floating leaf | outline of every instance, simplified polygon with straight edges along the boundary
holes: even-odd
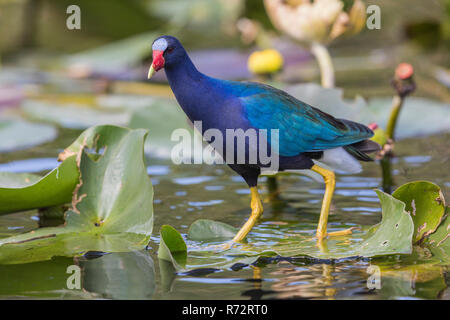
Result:
[[[0,187],[16,188],[20,188],[28,186],[35,183],[41,179],[39,175],[27,173],[20,173],[4,172],[0,172]]]
[[[50,125],[33,123],[21,120],[9,119],[0,119],[0,152],[7,152],[29,148],[47,142],[54,140],[57,136],[57,131],[54,127]]]
[[[408,254],[412,252],[412,245],[411,241],[413,232],[413,223],[409,214],[404,210],[405,206],[402,202],[383,192],[376,190],[382,206],[382,220],[379,224],[374,232],[368,232],[366,236],[358,235],[362,242],[345,245],[340,244],[338,247],[331,247],[331,244],[337,240],[328,239],[328,245],[321,247],[316,245],[315,240],[304,241],[305,239],[296,244],[295,243],[275,245],[264,250],[272,251],[283,256],[306,255],[317,258],[326,259],[337,259],[355,256],[366,257],[373,257],[394,254]],[[355,236],[351,236],[350,240]]]
[[[65,128],[78,129],[85,129],[92,126],[105,124],[126,125],[130,118],[130,114],[126,112],[122,112],[100,109],[102,108],[94,108],[86,105],[74,104],[56,104],[44,101],[38,101],[28,100],[23,103],[21,109],[25,115],[31,119],[55,123]]]
[[[409,213],[405,212],[405,204],[400,201],[396,201],[393,197],[386,193],[376,190],[377,194],[380,199],[383,214],[381,222],[373,235],[370,236],[359,248],[360,255],[368,257],[381,255],[401,253],[412,253],[412,245],[411,241],[413,233],[413,222]]]
[[[172,262],[177,269],[181,269],[185,267],[187,258],[187,247],[181,235],[172,227],[168,225],[162,225],[160,232],[160,245],[158,251],[158,258],[168,261]]]
[[[79,146],[87,145],[81,154],[80,169],[80,180],[81,186],[77,189],[72,202],[73,206],[72,210],[76,213],[81,212],[82,214],[68,214],[66,219],[68,223],[72,221],[81,224],[91,221],[90,225],[92,230],[110,233],[117,232],[129,232],[147,235],[151,234],[153,222],[152,197],[153,189],[144,164],[143,151],[143,145],[147,132],[143,130],[133,130],[112,126],[97,126],[84,131],[72,145],[67,148],[65,152],[78,151]]]
[[[440,259],[441,263],[447,265],[450,263],[450,219],[448,214],[441,223],[435,232],[431,234],[428,238],[426,243],[428,244],[434,256]]]
[[[413,242],[416,243],[420,242],[423,238],[434,232],[439,225],[445,212],[445,201],[439,186],[427,181],[414,181],[401,186],[391,195],[406,204],[406,210],[410,213],[414,223],[415,229],[414,231]]]
[[[77,168],[75,156],[71,156],[64,161],[56,168],[43,177],[28,174],[6,173],[7,172],[0,173],[0,215],[2,214],[32,209],[41,208],[59,205],[67,203],[71,201],[73,191],[79,180],[79,172]]]
[[[71,55],[66,58],[65,64],[69,66],[69,70],[73,75],[80,76],[85,76],[96,75],[120,77],[121,78],[133,76],[129,69],[137,66],[145,58],[151,54],[151,43],[156,37],[155,33],[151,32],[146,32],[93,49]]]
[[[189,125],[187,117],[175,101],[167,99],[156,99],[152,105],[146,108],[143,108],[133,113],[128,126],[131,128],[143,128],[148,129],[150,133],[145,145],[146,153],[150,154],[153,156],[163,158],[170,158],[172,149],[179,142],[171,141],[172,133],[178,129],[184,129],[192,134],[193,128]]]
[[[286,257],[301,256],[307,256],[320,259],[338,259],[352,257],[373,257],[397,254],[410,254],[412,250],[412,237],[414,230],[413,222],[409,214],[404,209],[406,204],[381,191],[377,191],[382,206],[383,218],[376,228],[372,228],[365,234],[357,233],[343,237],[333,237],[319,242],[309,234],[302,231],[285,229],[284,236],[276,244],[253,240],[251,232],[248,237],[248,244],[235,244],[231,247],[222,244],[200,243],[190,240],[189,252],[185,269],[212,267],[221,268],[229,267],[238,262],[252,263],[260,256],[271,256],[278,255]],[[232,227],[218,222],[204,220],[194,223],[189,233],[202,240],[208,239],[217,240],[215,236],[211,234],[211,230],[218,230],[221,237],[226,229],[228,233],[236,230]],[[178,252],[185,252],[183,238],[175,229],[166,226],[168,231],[165,235],[165,241],[172,239],[175,243],[174,248],[180,248]],[[180,269],[180,264],[168,252],[166,244],[160,246],[166,260],[174,261],[174,267]]]
[[[199,219],[194,222],[190,227],[188,231],[188,239],[196,241],[212,240],[229,239],[233,238],[238,231],[238,229],[227,224],[221,222],[217,222],[212,220],[203,219]]]
[[[212,152],[204,152],[204,148],[192,148],[194,144],[200,145],[205,144],[200,133],[194,129],[192,124],[183,111],[173,99],[159,98],[154,101],[152,105],[146,108],[142,108],[133,113],[128,127],[133,128],[143,128],[149,130],[150,133],[145,145],[145,152],[153,157],[175,159],[171,157],[178,157],[180,161],[191,161],[193,158],[200,159],[207,163],[212,163],[213,159],[216,160],[220,157]]]
[[[77,140],[64,151],[63,158],[67,157],[63,164],[76,156],[79,160],[80,178],[72,199],[72,208],[66,214],[66,224],[62,227],[44,228],[0,240],[0,263],[15,263],[45,260],[55,256],[73,256],[82,254],[87,251],[119,252],[140,249],[147,243],[152,230],[153,220],[153,189],[146,172],[143,155],[143,145],[146,134],[146,130],[134,130],[112,126],[97,126],[84,131]]]

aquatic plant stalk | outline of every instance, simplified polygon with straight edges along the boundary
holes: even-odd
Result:
[[[392,104],[391,111],[386,130],[387,138],[390,139],[394,140],[394,137],[395,129],[400,111],[402,107],[404,99],[398,95],[395,95],[393,99]]]
[[[392,188],[394,184],[392,172],[392,155],[388,154],[380,160],[380,164],[382,171],[382,188],[385,193],[391,194],[392,192]]]
[[[321,76],[321,83],[324,88],[333,88],[335,84],[334,68],[331,57],[327,48],[325,45],[315,42],[311,46],[311,51],[316,58],[318,62]]]

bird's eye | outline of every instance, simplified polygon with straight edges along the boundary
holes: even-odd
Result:
[[[170,54],[172,51],[173,53],[174,48],[172,47],[170,47],[165,51]]]

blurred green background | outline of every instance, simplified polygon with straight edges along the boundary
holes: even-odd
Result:
[[[135,35],[150,32],[176,35],[188,49],[234,48],[241,50],[254,48],[254,43],[244,44],[237,25],[240,18],[248,18],[262,25],[265,33],[287,39],[274,29],[266,14],[262,0],[94,0],[0,0],[0,54],[4,64],[21,64],[25,58],[28,64],[51,60],[58,55],[80,52]],[[412,63],[416,69],[419,94],[449,101],[448,86],[448,76],[450,37],[450,0],[423,1],[419,0],[382,0],[373,2],[364,1],[366,5],[375,4],[381,7],[381,30],[364,29],[356,36],[337,39],[330,47],[330,52],[335,61],[337,86],[346,88],[346,94],[353,96],[357,93],[369,96],[388,92],[390,78],[395,65],[404,61]],[[318,76],[314,64],[305,63],[299,72],[294,72],[294,66],[283,71],[283,80],[290,82],[317,80]],[[66,25],[66,7],[76,3],[81,9],[81,30],[67,30]],[[436,76],[437,67],[445,70]],[[148,37],[148,54],[152,39]],[[351,6],[352,0],[345,1],[347,6]]]

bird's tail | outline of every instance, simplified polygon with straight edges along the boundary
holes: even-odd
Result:
[[[381,146],[377,143],[371,140],[368,139],[349,145],[343,147],[347,152],[355,158],[361,161],[374,161],[371,157],[366,154],[368,153],[372,153],[381,150]]]

